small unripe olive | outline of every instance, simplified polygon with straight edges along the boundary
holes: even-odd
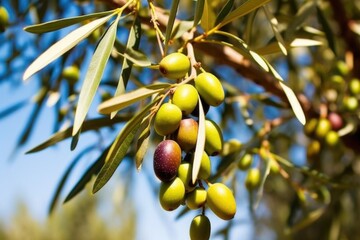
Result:
[[[161,136],[165,136],[174,132],[179,126],[182,116],[181,110],[175,105],[170,103],[163,103],[157,112],[155,117],[154,124],[155,131]]]
[[[240,150],[242,146],[242,144],[239,140],[235,139],[230,139],[224,143],[223,149],[221,153],[222,156],[226,156],[231,154]]]
[[[192,191],[195,187],[195,186],[192,182],[192,166],[194,166],[190,163],[184,162],[185,163],[181,163],[178,169],[178,177],[184,184],[186,191]]]
[[[159,65],[159,69],[163,76],[169,79],[175,80],[183,78],[188,72],[190,68],[190,62],[189,58],[185,55],[181,53],[172,53],[166,56],[160,61]]]
[[[248,153],[245,154],[241,157],[239,162],[238,163],[238,168],[241,170],[245,170],[250,169],[248,168],[252,165],[253,159],[253,158],[252,154]]]
[[[207,197],[207,193],[205,189],[200,187],[197,187],[186,196],[186,205],[187,205],[189,209],[197,209],[203,206],[206,202]]]
[[[159,196],[159,200],[161,205],[164,210],[171,211],[177,209],[183,201],[185,194],[185,188],[182,181],[178,178],[175,178],[173,181],[169,182],[162,182],[160,187]]]
[[[340,86],[344,84],[344,82],[345,82],[343,77],[339,75],[333,75],[333,77],[332,75],[330,79],[331,83],[333,83],[335,85]]]
[[[198,175],[198,179],[202,179],[205,180],[209,178],[211,174],[211,161],[207,153],[204,151],[202,156],[201,163]]]
[[[181,149],[179,145],[175,141],[171,140],[164,140],[159,144],[155,150],[153,163],[154,171],[157,177],[162,181],[166,182],[170,181],[176,177],[178,169],[180,165],[181,161]]]
[[[225,96],[223,88],[218,78],[212,74],[207,72],[203,72],[196,77],[194,81],[195,81],[195,87],[205,102],[212,106],[216,106],[220,105],[223,101]]]
[[[6,8],[2,6],[0,6],[0,32],[6,31],[5,30],[6,28],[9,24],[9,16],[8,12]]]
[[[211,224],[208,218],[204,215],[197,215],[192,221],[190,227],[190,239],[193,240],[208,240],[210,239],[211,229]]]
[[[74,84],[78,81],[80,76],[80,72],[79,68],[75,65],[71,65],[73,66],[69,66],[63,69],[62,75],[64,79],[66,79],[70,84]]]
[[[318,155],[321,149],[321,145],[319,141],[315,140],[314,140],[310,142],[307,147],[307,156],[308,158],[312,158]]]
[[[326,134],[325,139],[326,143],[330,146],[334,146],[338,144],[339,142],[339,136],[337,132],[335,131],[330,131]]]
[[[188,115],[193,112],[198,102],[198,93],[195,87],[189,84],[183,84],[176,88],[172,98],[172,103],[178,106],[181,110],[183,114],[184,115]]]
[[[343,120],[341,116],[338,113],[332,112],[328,114],[328,119],[330,122],[332,129],[336,131],[337,130],[341,129],[343,126]]]
[[[313,135],[318,124],[318,120],[317,118],[313,118],[311,119],[305,124],[304,129],[304,133],[309,136],[312,136]]]
[[[316,137],[320,138],[324,138],[326,135],[331,129],[331,124],[329,120],[325,118],[320,118],[316,127],[315,132]]]
[[[356,95],[360,94],[360,80],[356,78],[355,78],[351,80],[349,84],[349,88],[350,92],[354,95]]]
[[[198,132],[198,124],[195,120],[191,118],[186,118],[188,119],[181,119],[180,124],[175,137],[182,150],[186,151],[187,152],[194,149],[196,145]]]
[[[353,112],[357,110],[358,108],[358,101],[356,97],[352,96],[348,96],[343,99],[343,101],[344,107],[349,111]]]
[[[344,76],[347,76],[345,75],[349,74],[350,70],[347,64],[343,61],[339,60],[340,61],[337,61],[336,65],[336,69],[338,72],[339,73]]]
[[[205,150],[209,156],[213,156],[217,155],[221,152],[223,145],[223,138],[222,133],[220,128],[214,121],[210,120],[205,120]]]
[[[250,170],[249,168],[245,181],[245,185],[249,191],[256,188],[259,187],[261,178],[260,174],[260,170],[257,168],[251,168]]]
[[[225,185],[221,183],[216,183],[211,185],[210,185],[207,192],[207,204],[212,211],[220,218],[224,220],[229,220],[233,218],[236,212],[236,202],[233,194],[229,188]]]

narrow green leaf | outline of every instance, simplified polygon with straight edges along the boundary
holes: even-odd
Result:
[[[100,26],[109,20],[113,15],[109,15],[93,21],[76,29],[71,32],[66,36],[54,44],[50,47],[35,60],[26,70],[23,76],[23,80],[25,80],[46,66],[57,58],[63,54],[68,51],[89,35]]]
[[[91,181],[92,177],[98,174],[103,165],[104,165],[106,156],[109,152],[110,146],[108,146],[99,157],[98,159],[93,162],[90,166],[84,173],[79,180],[75,185],[67,196],[64,201],[64,203],[68,202],[70,200],[83,190],[87,184]]]
[[[206,32],[210,30],[214,25],[216,16],[212,8],[211,7],[211,0],[205,0],[203,13],[202,15],[201,22],[201,26],[204,30]]]
[[[202,104],[200,98],[200,96],[198,96],[199,114],[199,123],[197,139],[194,156],[192,174],[192,183],[195,184],[200,169],[201,161],[202,157],[204,153],[205,141],[205,116]]]
[[[137,150],[135,156],[135,161],[137,170],[140,171],[144,158],[145,155],[147,151],[150,137],[151,119],[151,117],[148,117],[142,121],[139,128],[140,134],[138,138],[137,145]]]
[[[282,36],[279,31],[278,26],[278,22],[274,15],[271,12],[267,6],[264,6],[263,8],[265,12],[265,14],[268,20],[269,21],[276,39],[278,43],[280,49],[284,55],[287,55],[287,52],[284,40]]]
[[[107,155],[105,160],[105,164],[100,171],[100,172],[95,181],[93,188],[93,193],[95,193],[101,189],[109,180],[112,176],[119,165],[122,161],[126,154],[136,133],[138,130],[140,123],[146,115],[153,105],[157,103],[159,99],[155,99],[154,101],[149,104],[144,108],[127,123],[121,131],[120,133],[114,141]]]
[[[87,20],[95,18],[98,18],[112,14],[115,10],[111,10],[111,11],[102,12],[79,16],[68,18],[63,19],[59,19],[52,21],[51,21],[44,23],[28,26],[23,29],[26,31],[32,33],[44,33],[53,31],[61,29],[81,22]]]
[[[81,128],[76,134],[72,136],[72,138],[70,146],[71,151],[75,150],[76,147],[80,138]]]
[[[302,219],[293,226],[292,226],[291,230],[291,234],[293,234],[308,226],[313,223],[317,220],[325,213],[327,209],[326,207],[322,207],[314,210],[309,213]]]
[[[197,0],[196,3],[195,13],[194,16],[193,27],[197,26],[202,17],[204,8],[205,0]]]
[[[232,9],[234,5],[234,0],[228,0],[226,4],[223,7],[217,17],[215,23],[215,25],[217,25],[229,14]]]
[[[177,12],[178,10],[179,0],[172,0],[172,4],[168,21],[166,29],[165,38],[165,45],[164,52],[166,55],[167,51],[169,42],[171,37],[171,32],[172,34],[174,24],[176,17]]]
[[[308,39],[297,38],[293,40],[290,45],[292,47],[304,47],[315,46],[319,46],[323,44],[322,42],[316,40]]]
[[[8,116],[25,106],[30,102],[27,100],[23,100],[21,101],[16,103],[0,111],[0,119],[4,118]]]
[[[247,14],[264,5],[271,1],[269,0],[248,0],[241,5],[225,17],[219,24],[219,28]]]
[[[179,21],[175,26],[172,33],[171,38],[172,39],[177,39],[181,37],[193,27],[193,21]]]
[[[259,188],[258,189],[256,195],[256,197],[253,207],[255,210],[259,205],[263,195],[264,189],[264,187],[266,180],[270,173],[270,160],[268,156],[267,159],[264,159],[266,164],[265,170],[262,176]]]
[[[107,62],[110,56],[114,43],[116,36],[118,20],[120,15],[118,17],[110,26],[99,43],[92,58],[86,75],[84,81],[83,85],[80,91],[78,105],[75,115],[74,122],[73,132],[73,136],[79,131],[84,120],[90,107],[92,101],[94,97],[104,71]]]
[[[118,54],[122,57],[127,59],[133,63],[135,65],[141,67],[148,67],[152,65],[151,61],[150,61],[144,53],[134,49],[130,48],[126,48],[126,46],[122,45],[119,41],[115,41],[115,46],[117,50],[117,54]]]
[[[127,85],[128,80],[129,80],[132,68],[132,62],[125,58],[123,58],[122,67],[120,74],[120,78],[118,82],[118,84],[114,97],[116,97],[124,93]],[[141,35],[141,23],[139,19],[140,18],[135,18],[128,37],[126,49],[133,49],[137,50],[139,46]],[[110,118],[113,118],[117,113],[117,111],[113,111],[115,112],[112,112]]]
[[[158,83],[160,84],[155,84],[143,87],[133,91],[121,95],[117,97],[112,98],[104,102],[99,105],[98,110],[101,114],[110,114],[111,112],[120,110],[136,102],[146,98],[154,94],[165,90],[170,88],[171,86],[170,84],[164,83]]]
[[[328,43],[329,46],[334,53],[336,53],[336,46],[333,32],[327,18],[324,15],[322,9],[318,6],[316,6],[317,12],[317,16],[318,20],[321,24],[326,36]]]
[[[133,116],[129,115],[124,115],[122,116],[118,116],[115,118],[111,120],[110,119],[106,117],[106,118],[101,117],[101,118],[92,119],[85,121],[82,127],[82,132],[84,132],[92,130],[96,130],[102,128],[102,127],[111,126],[117,123],[127,121]],[[72,127],[73,129],[72,125],[71,127],[65,129],[58,132],[53,135],[47,140],[35,147],[26,152],[26,154],[38,152],[56,144],[57,143],[66,139],[72,136]]]

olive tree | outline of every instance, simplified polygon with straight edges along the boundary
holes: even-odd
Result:
[[[357,1],[317,0],[235,0],[159,1],[118,0],[49,2],[41,1],[13,1],[0,10],[1,30],[13,53],[2,60],[2,64],[10,67],[5,76],[21,77],[25,81],[39,81],[39,87],[34,103],[34,110],[19,140],[19,147],[28,141],[35,122],[46,103],[54,108],[55,120],[54,135],[26,152],[33,155],[71,137],[71,150],[75,149],[85,132],[92,131],[98,134],[98,141],[80,154],[101,150],[101,154],[83,173],[64,200],[69,201],[84,189],[85,185],[91,181],[93,193],[99,192],[125,160],[141,173],[150,169],[140,169],[147,162],[153,165],[150,175],[156,183],[160,205],[167,211],[179,210],[178,217],[194,213],[194,220],[189,224],[191,239],[209,239],[210,233],[228,237],[231,230],[239,226],[236,203],[247,195],[256,224],[256,230],[270,229],[278,238],[321,239],[353,238],[360,233],[356,224],[360,217],[359,168],[358,146],[359,142],[360,50],[360,24],[357,20],[360,16],[360,5]],[[52,202],[55,207],[69,174],[80,159],[77,155],[65,171]],[[217,233],[211,233],[211,219],[207,218],[209,211],[228,222],[225,228]],[[2,110],[0,116],[4,117],[25,106],[23,101]],[[257,214],[258,206],[265,206],[269,213],[265,216]],[[9,21],[6,7],[15,17]],[[16,68],[11,64],[17,60],[21,61]],[[20,37],[25,37],[30,40],[23,44]],[[24,25],[24,33],[15,34]],[[245,188],[248,194],[240,195]],[[0,81],[7,81],[4,74]]]

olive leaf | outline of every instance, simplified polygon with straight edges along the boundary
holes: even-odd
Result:
[[[212,8],[211,7],[211,1],[209,0],[205,0],[203,13],[202,15],[201,22],[201,26],[204,30],[206,32],[210,30],[214,25],[216,17],[214,12]]]
[[[137,170],[140,170],[144,159],[144,157],[147,151],[150,138],[150,133],[152,116],[149,116],[143,120],[140,125],[139,130],[140,132],[137,143],[137,150],[135,156],[135,161]]]
[[[215,25],[218,25],[230,12],[233,7],[234,3],[234,0],[228,0],[226,4],[223,7],[216,18]]]
[[[172,3],[172,4],[169,17],[167,24],[165,36],[165,45],[164,52],[166,55],[167,51],[169,42],[171,37],[171,32],[172,34],[174,24],[176,17],[176,16],[178,9],[179,1],[181,0],[173,0]]]
[[[196,27],[199,23],[202,17],[204,9],[205,0],[197,0],[196,5],[194,19],[193,23],[193,27]]]

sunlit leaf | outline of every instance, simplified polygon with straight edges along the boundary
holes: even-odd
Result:
[[[201,20],[203,13],[204,8],[205,0],[197,0],[196,5],[194,18],[193,25],[194,27],[198,25],[200,20]]]
[[[46,66],[57,58],[63,54],[68,51],[76,45],[82,40],[91,34],[93,31],[106,22],[113,16],[109,15],[93,21],[89,23],[74,30],[67,35],[63,38],[54,44],[38,57],[26,70],[23,76],[24,81],[25,80]]]
[[[304,47],[315,46],[319,46],[323,44],[322,42],[316,40],[308,39],[303,39],[297,38],[293,40],[290,45],[292,47]]]
[[[90,19],[97,18],[105,16],[112,14],[115,10],[111,10],[111,11],[102,12],[85,15],[74,17],[62,19],[58,19],[56,20],[43,23],[29,26],[25,27],[24,30],[31,33],[44,33],[53,31],[61,29]]]
[[[176,39],[182,37],[184,33],[189,31],[193,26],[193,21],[179,21],[178,24],[176,24],[173,30],[171,37],[171,39]]]
[[[92,58],[87,72],[85,77],[84,82],[79,95],[79,100],[74,119],[73,136],[79,131],[84,120],[90,107],[92,101],[95,95],[105,68],[107,62],[110,56],[114,43],[116,37],[117,27],[119,16],[110,26],[99,43]]]
[[[216,18],[215,14],[212,8],[211,7],[211,0],[205,0],[203,13],[202,15],[201,22],[201,26],[204,30],[206,32],[210,30],[214,25]]]
[[[144,157],[147,151],[150,137],[150,132],[151,124],[150,126],[151,120],[151,118],[147,117],[149,118],[144,119],[140,125],[139,130],[140,132],[137,143],[137,150],[135,156],[135,161],[137,170],[140,170],[144,159]]]
[[[226,4],[223,7],[216,18],[215,25],[217,25],[229,14],[232,9],[234,5],[234,0],[228,0]]]
[[[169,42],[171,37],[171,32],[172,34],[174,24],[176,17],[176,16],[178,9],[179,1],[181,0],[172,0],[172,5],[171,7],[169,16],[166,29],[165,38],[165,45],[164,52],[166,55],[167,51]]]
[[[166,83],[158,83],[160,84],[155,84],[143,87],[133,91],[121,95],[117,97],[112,98],[104,102],[99,105],[98,110],[101,114],[110,114],[111,112],[120,110],[136,102],[146,98],[154,94],[166,90],[164,89],[169,89],[171,85]]]

